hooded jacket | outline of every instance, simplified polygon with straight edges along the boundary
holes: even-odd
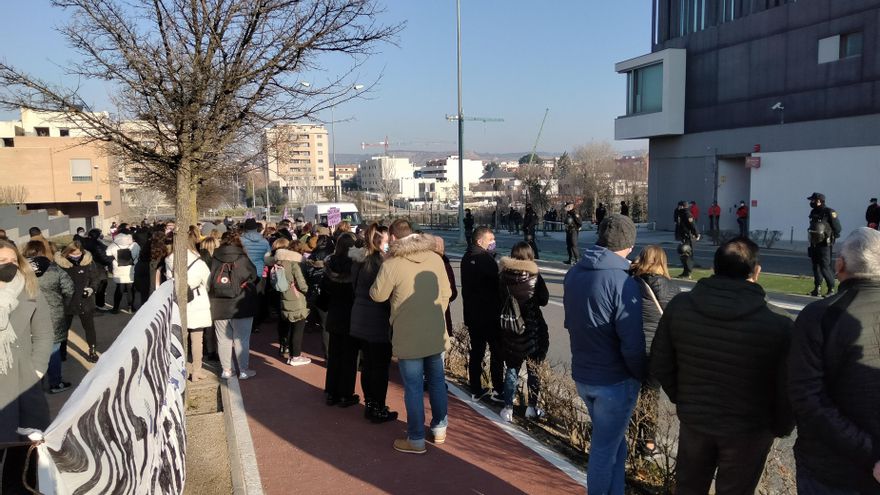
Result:
[[[564,281],[564,324],[570,335],[572,358],[572,375],[576,382],[592,385],[612,385],[628,379],[644,380],[646,361],[641,309],[641,296],[637,282],[628,275],[630,264],[628,260],[601,246],[594,246],[585,250],[580,261],[567,272]]]
[[[418,359],[445,352],[448,340],[444,315],[451,293],[445,268],[441,257],[434,250],[436,244],[433,236],[414,234],[391,243],[389,252],[391,256],[384,261],[370,290],[370,296],[376,303],[390,300],[391,308],[392,345],[394,355],[401,359]]]
[[[540,308],[547,305],[549,301],[549,292],[545,282],[539,273],[537,264],[533,261],[515,259],[510,257],[503,257],[500,262],[500,297],[503,302],[510,294],[518,303],[525,326],[524,331],[520,336],[508,331],[502,331],[502,339],[507,359],[514,361],[520,361],[531,358],[541,362],[545,358],[549,347],[549,331]]]
[[[720,436],[729,436],[766,431],[781,437],[791,432],[793,426],[785,382],[785,366],[793,322],[784,311],[767,303],[764,290],[757,283],[717,276],[699,280],[692,291],[674,296],[660,321],[651,349],[651,375],[660,383],[672,402],[676,404],[678,416],[683,424],[705,434]]]
[[[391,335],[390,321],[390,305],[389,301],[381,302],[376,302],[372,300],[369,293],[383,262],[383,256],[378,252],[367,257],[365,248],[350,248],[349,255],[353,262],[352,269],[352,275],[355,297],[351,312],[351,335],[362,340],[373,343],[389,343]]]
[[[321,292],[317,302],[318,308],[327,312],[325,328],[330,333],[341,335],[350,335],[352,306],[354,302],[354,289],[352,285],[352,260],[344,255],[331,255],[324,261],[324,271],[321,286]]]
[[[103,268],[94,263],[91,254],[87,251],[82,251],[82,257],[77,265],[63,256],[59,252],[55,254],[55,263],[68,274],[74,285],[73,294],[67,302],[65,313],[69,315],[77,315],[85,313],[93,313],[95,309],[95,292],[105,274]],[[87,297],[85,293],[85,288],[92,288],[92,293]]]
[[[37,276],[40,289],[47,303],[54,331],[54,344],[67,339],[68,329],[65,319],[65,303],[70,300],[74,291],[74,283],[68,274],[48,258],[40,256],[29,260]]]
[[[256,230],[251,231],[246,231],[241,237],[241,242],[248,257],[254,266],[259,276],[262,277],[264,272],[264,255],[272,250],[267,240]]]
[[[138,261],[140,253],[140,247],[133,240],[131,234],[118,234],[115,238],[113,243],[108,246],[107,251],[108,257],[112,258],[112,271],[113,281],[118,284],[130,284],[134,282],[134,268]],[[123,266],[119,266],[119,251],[123,249],[130,249],[132,260],[131,265]]]
[[[501,307],[498,288],[498,266],[494,259],[493,254],[474,243],[467,250],[462,258],[460,265],[462,303],[464,320],[469,332],[475,332],[493,338],[500,334],[499,317]]]
[[[880,334],[878,330],[878,309],[880,305],[880,281],[850,279],[840,283],[838,295],[808,305],[799,315],[795,324],[789,371],[790,397],[798,428],[794,452],[798,468],[804,467],[819,481],[833,487],[865,494],[880,494],[880,486],[871,474],[874,464],[880,460]]]
[[[254,317],[257,313],[259,303],[256,285],[260,278],[254,266],[242,248],[234,245],[222,245],[215,250],[212,260],[210,281],[208,285],[212,320],[224,320]],[[233,279],[242,280],[243,288],[235,298],[219,298],[214,296],[213,290],[224,263],[232,264]]]
[[[301,270],[300,264],[303,258],[301,254],[287,249],[278,249],[274,257],[274,262],[282,267],[285,273],[287,279],[291,286],[287,291],[281,293],[281,310],[282,314],[287,321],[294,322],[302,320],[308,317],[309,313],[306,296],[308,292],[309,288]]]

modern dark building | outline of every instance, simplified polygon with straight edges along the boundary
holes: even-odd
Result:
[[[660,228],[671,228],[673,209],[678,200],[695,200],[704,207],[716,199],[722,207],[721,229],[735,229],[734,204],[744,200],[750,207],[750,230],[782,230],[784,239],[805,240],[808,212],[807,196],[816,191],[826,194],[829,205],[840,213],[845,232],[862,225],[867,199],[880,193],[880,0],[654,0],[651,53],[616,64],[616,71],[627,75],[627,111],[615,121],[616,139],[650,139],[649,212]]]

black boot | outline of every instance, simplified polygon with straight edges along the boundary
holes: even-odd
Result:
[[[375,403],[371,400],[365,398],[364,418],[371,421],[373,420],[373,415],[375,407]]]
[[[374,405],[371,421],[372,423],[376,424],[394,421],[398,418],[398,413],[394,411],[390,411],[388,407],[384,405]]]
[[[87,359],[88,361],[92,363],[96,363],[98,361],[99,357],[96,351],[96,347],[95,345],[91,345],[90,347],[89,345],[89,353]]]

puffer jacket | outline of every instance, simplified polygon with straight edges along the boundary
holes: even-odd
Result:
[[[264,270],[264,255],[272,250],[267,240],[257,231],[252,231],[247,231],[240,237],[245,251],[257,271],[258,275],[262,278]]]
[[[234,245],[224,245],[217,248],[214,253],[211,266],[211,278],[208,286],[212,319],[217,320],[239,319],[253,317],[257,314],[259,306],[259,297],[257,291],[257,284],[260,278],[254,266],[242,248]],[[232,298],[225,298],[215,297],[213,290],[225,262],[232,264],[233,277],[241,281],[244,286],[237,296]]]
[[[62,256],[59,251],[55,256],[55,263],[68,274],[74,285],[74,291],[65,308],[65,314],[74,315],[94,312],[96,307],[95,300],[95,292],[105,275],[104,269],[96,264],[88,251],[82,251],[83,256],[77,264]],[[85,288],[92,288],[92,293],[86,297]]]
[[[332,242],[328,236],[321,236],[315,249],[301,263],[301,268],[304,276],[309,286],[309,290],[307,294],[307,299],[310,307],[314,307],[321,293],[321,288],[324,272],[324,264],[325,260],[333,251],[332,246]]]
[[[679,293],[679,288],[672,284],[670,280],[660,275],[648,274],[643,274],[637,278],[640,288],[642,296],[642,315],[645,338],[646,352],[650,354],[650,348],[654,338],[658,324],[662,315],[656,304],[648,291],[652,291],[660,306],[664,311],[667,305],[672,298]]]
[[[771,432],[778,436],[788,435],[793,427],[785,380],[786,360],[793,323],[784,311],[767,303],[765,292],[758,283],[717,276],[699,280],[692,291],[674,296],[660,321],[651,349],[650,371],[676,406],[681,423],[707,435],[726,436],[763,432]]]
[[[69,275],[56,264],[51,262],[48,258],[40,256],[28,260],[38,278],[39,287],[47,303],[54,331],[54,344],[67,340],[68,328],[65,323],[65,305],[72,298],[74,291],[74,284]]]
[[[355,296],[351,312],[351,335],[362,340],[373,343],[390,343],[390,303],[387,301],[379,303],[373,301],[369,294],[370,289],[383,263],[383,257],[379,252],[367,257],[365,248],[350,248],[348,257],[352,259],[352,276]]]
[[[804,467],[819,481],[835,488],[866,494],[880,494],[880,486],[871,475],[874,464],[880,459],[880,335],[878,331],[878,309],[880,305],[880,282],[861,279],[849,279],[841,283],[836,296],[810,304],[801,312],[796,320],[789,365],[790,399],[797,423],[797,437],[794,452],[798,468]]]
[[[211,304],[207,289],[211,279],[210,269],[197,253],[187,250],[187,284],[193,292],[193,300],[187,303],[187,329],[198,329],[207,328],[212,326]],[[174,254],[170,253],[165,259],[165,271],[167,279],[172,279],[174,272]]]
[[[332,255],[325,259],[323,276],[321,284],[321,293],[317,301],[318,308],[327,312],[326,325],[325,330],[333,334],[346,335],[350,334],[352,308],[354,301],[354,289],[352,285],[352,260],[346,256]]]
[[[138,261],[140,253],[140,247],[133,240],[131,234],[118,234],[115,238],[113,243],[110,244],[107,249],[107,256],[113,259],[112,268],[112,273],[113,281],[118,284],[130,284],[134,282],[134,268]],[[119,265],[119,256],[118,254],[121,249],[129,249],[131,253],[132,261],[130,265],[122,266]]]
[[[525,327],[524,332],[520,335],[507,331],[502,331],[502,340],[507,359],[514,361],[520,361],[530,358],[543,362],[549,348],[549,331],[540,308],[547,305],[549,301],[549,292],[545,282],[539,273],[537,264],[532,261],[515,259],[510,257],[502,257],[500,264],[501,270],[499,288],[501,301],[507,300],[508,294],[518,302]]]
[[[301,254],[287,249],[280,249],[275,253],[274,262],[282,267],[285,273],[286,278],[291,285],[289,290],[281,293],[281,313],[287,321],[294,322],[302,320],[308,317],[309,312],[306,295],[308,292],[309,288],[301,270],[300,264],[303,258]]]
[[[492,254],[476,244],[472,244],[467,250],[460,263],[461,288],[464,322],[470,332],[475,332],[493,338],[500,334],[499,320],[500,308],[498,285],[498,267]]]

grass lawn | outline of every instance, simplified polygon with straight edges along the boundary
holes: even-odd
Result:
[[[813,290],[813,281],[811,276],[796,276],[790,275],[768,274],[761,273],[758,282],[764,289],[768,293],[779,293],[799,295],[806,295]],[[693,280],[697,280],[711,276],[714,273],[709,269],[694,269],[692,273]],[[680,272],[680,267],[670,266],[670,273],[674,275]]]

